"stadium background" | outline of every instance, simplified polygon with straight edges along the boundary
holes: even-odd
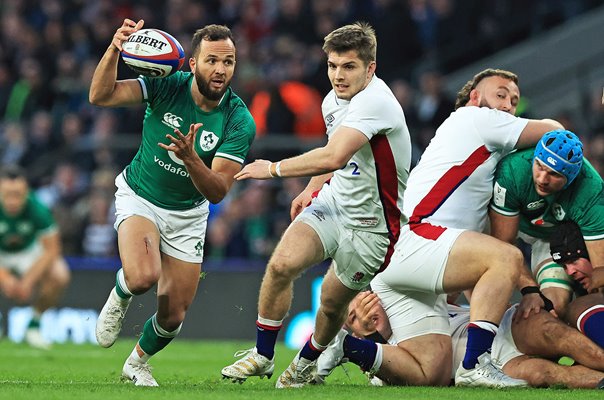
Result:
[[[194,30],[208,23],[226,23],[236,34],[238,64],[232,86],[251,108],[260,130],[248,158],[277,159],[299,153],[324,142],[320,106],[322,96],[330,89],[321,45],[323,36],[337,26],[358,20],[369,21],[378,34],[378,75],[389,83],[404,108],[417,160],[438,126],[451,112],[456,91],[475,73],[488,66],[510,69],[519,74],[523,98],[520,111],[524,116],[556,118],[583,139],[587,157],[601,173],[604,169],[604,110],[600,102],[604,83],[604,1],[590,0],[280,0],[145,0],[3,0],[0,6],[0,164],[18,163],[25,167],[38,197],[51,207],[61,228],[63,247],[73,273],[73,280],[60,308],[47,313],[42,322],[43,333],[57,341],[93,341],[95,316],[104,302],[119,264],[113,221],[113,179],[137,151],[144,108],[102,109],[91,106],[87,100],[92,71],[124,18],[145,19],[145,26],[163,29],[178,38],[189,56],[189,40]],[[237,184],[221,205],[213,206],[206,243],[205,274],[182,331],[183,338],[253,339],[255,318],[257,294],[266,259],[289,221],[289,202],[305,185],[304,178]],[[321,264],[304,275],[296,284],[294,303],[287,324],[298,321],[305,330],[313,312],[316,280],[326,269]],[[0,299],[2,325],[13,340],[20,341],[30,310]],[[136,337],[154,306],[153,292],[139,297],[127,316],[123,334]],[[136,77],[120,62],[118,77]]]

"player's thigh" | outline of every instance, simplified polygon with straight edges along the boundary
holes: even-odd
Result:
[[[449,381],[452,374],[452,347],[451,336],[444,334],[438,334],[428,333],[399,342],[397,346],[407,352],[417,361],[425,375],[431,381],[437,380],[441,379],[441,383],[445,384]]]
[[[514,246],[487,235],[471,231],[464,231],[457,239],[451,248],[445,269],[443,284],[446,292],[454,292],[472,288],[489,268],[499,267],[502,272],[509,268],[511,273],[513,268],[519,268],[522,264],[522,253]]]
[[[131,276],[133,277],[140,274],[146,274],[153,270],[158,274],[161,267],[161,261],[159,248],[160,242],[160,235],[157,226],[149,218],[138,215],[133,215],[126,219],[119,225],[118,232],[118,245],[120,257],[127,279]]]
[[[272,254],[269,263],[269,269],[277,273],[283,273],[289,275],[298,275],[308,268],[320,262],[325,259],[323,245],[316,231],[310,226],[304,222],[295,221],[287,228]]]

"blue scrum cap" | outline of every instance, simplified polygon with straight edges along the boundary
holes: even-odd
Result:
[[[578,175],[583,163],[583,146],[579,138],[573,133],[567,130],[554,130],[545,134],[538,143],[534,152],[534,157],[550,168],[566,177],[567,181],[564,188],[568,187]]]

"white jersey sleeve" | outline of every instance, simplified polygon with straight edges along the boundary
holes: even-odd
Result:
[[[508,113],[493,109],[483,107],[477,109],[473,114],[474,129],[483,140],[487,149],[491,152],[499,151],[503,154],[507,154],[514,149],[522,131],[529,121],[523,118],[516,117]]]

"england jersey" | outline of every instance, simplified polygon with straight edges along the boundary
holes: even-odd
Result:
[[[437,130],[434,137],[410,175],[405,196],[404,210],[410,221],[412,230],[414,224],[425,222],[435,226],[465,229],[482,232],[486,224],[487,209],[491,196],[495,169],[500,159],[513,150],[528,120],[495,109],[469,106],[460,108],[451,114]],[[431,232],[438,237],[439,228]]]
[[[370,140],[353,155],[341,169],[335,172],[330,184],[325,186],[323,190],[331,191],[338,208],[344,225],[351,228],[380,233],[389,233],[394,239],[398,238],[401,224],[406,222],[406,217],[402,214],[403,198],[410,167],[411,145],[409,133],[402,108],[387,85],[380,79],[374,76],[366,88],[358,93],[349,101],[338,99],[332,89],[321,104],[329,138],[341,126],[357,129]]]

